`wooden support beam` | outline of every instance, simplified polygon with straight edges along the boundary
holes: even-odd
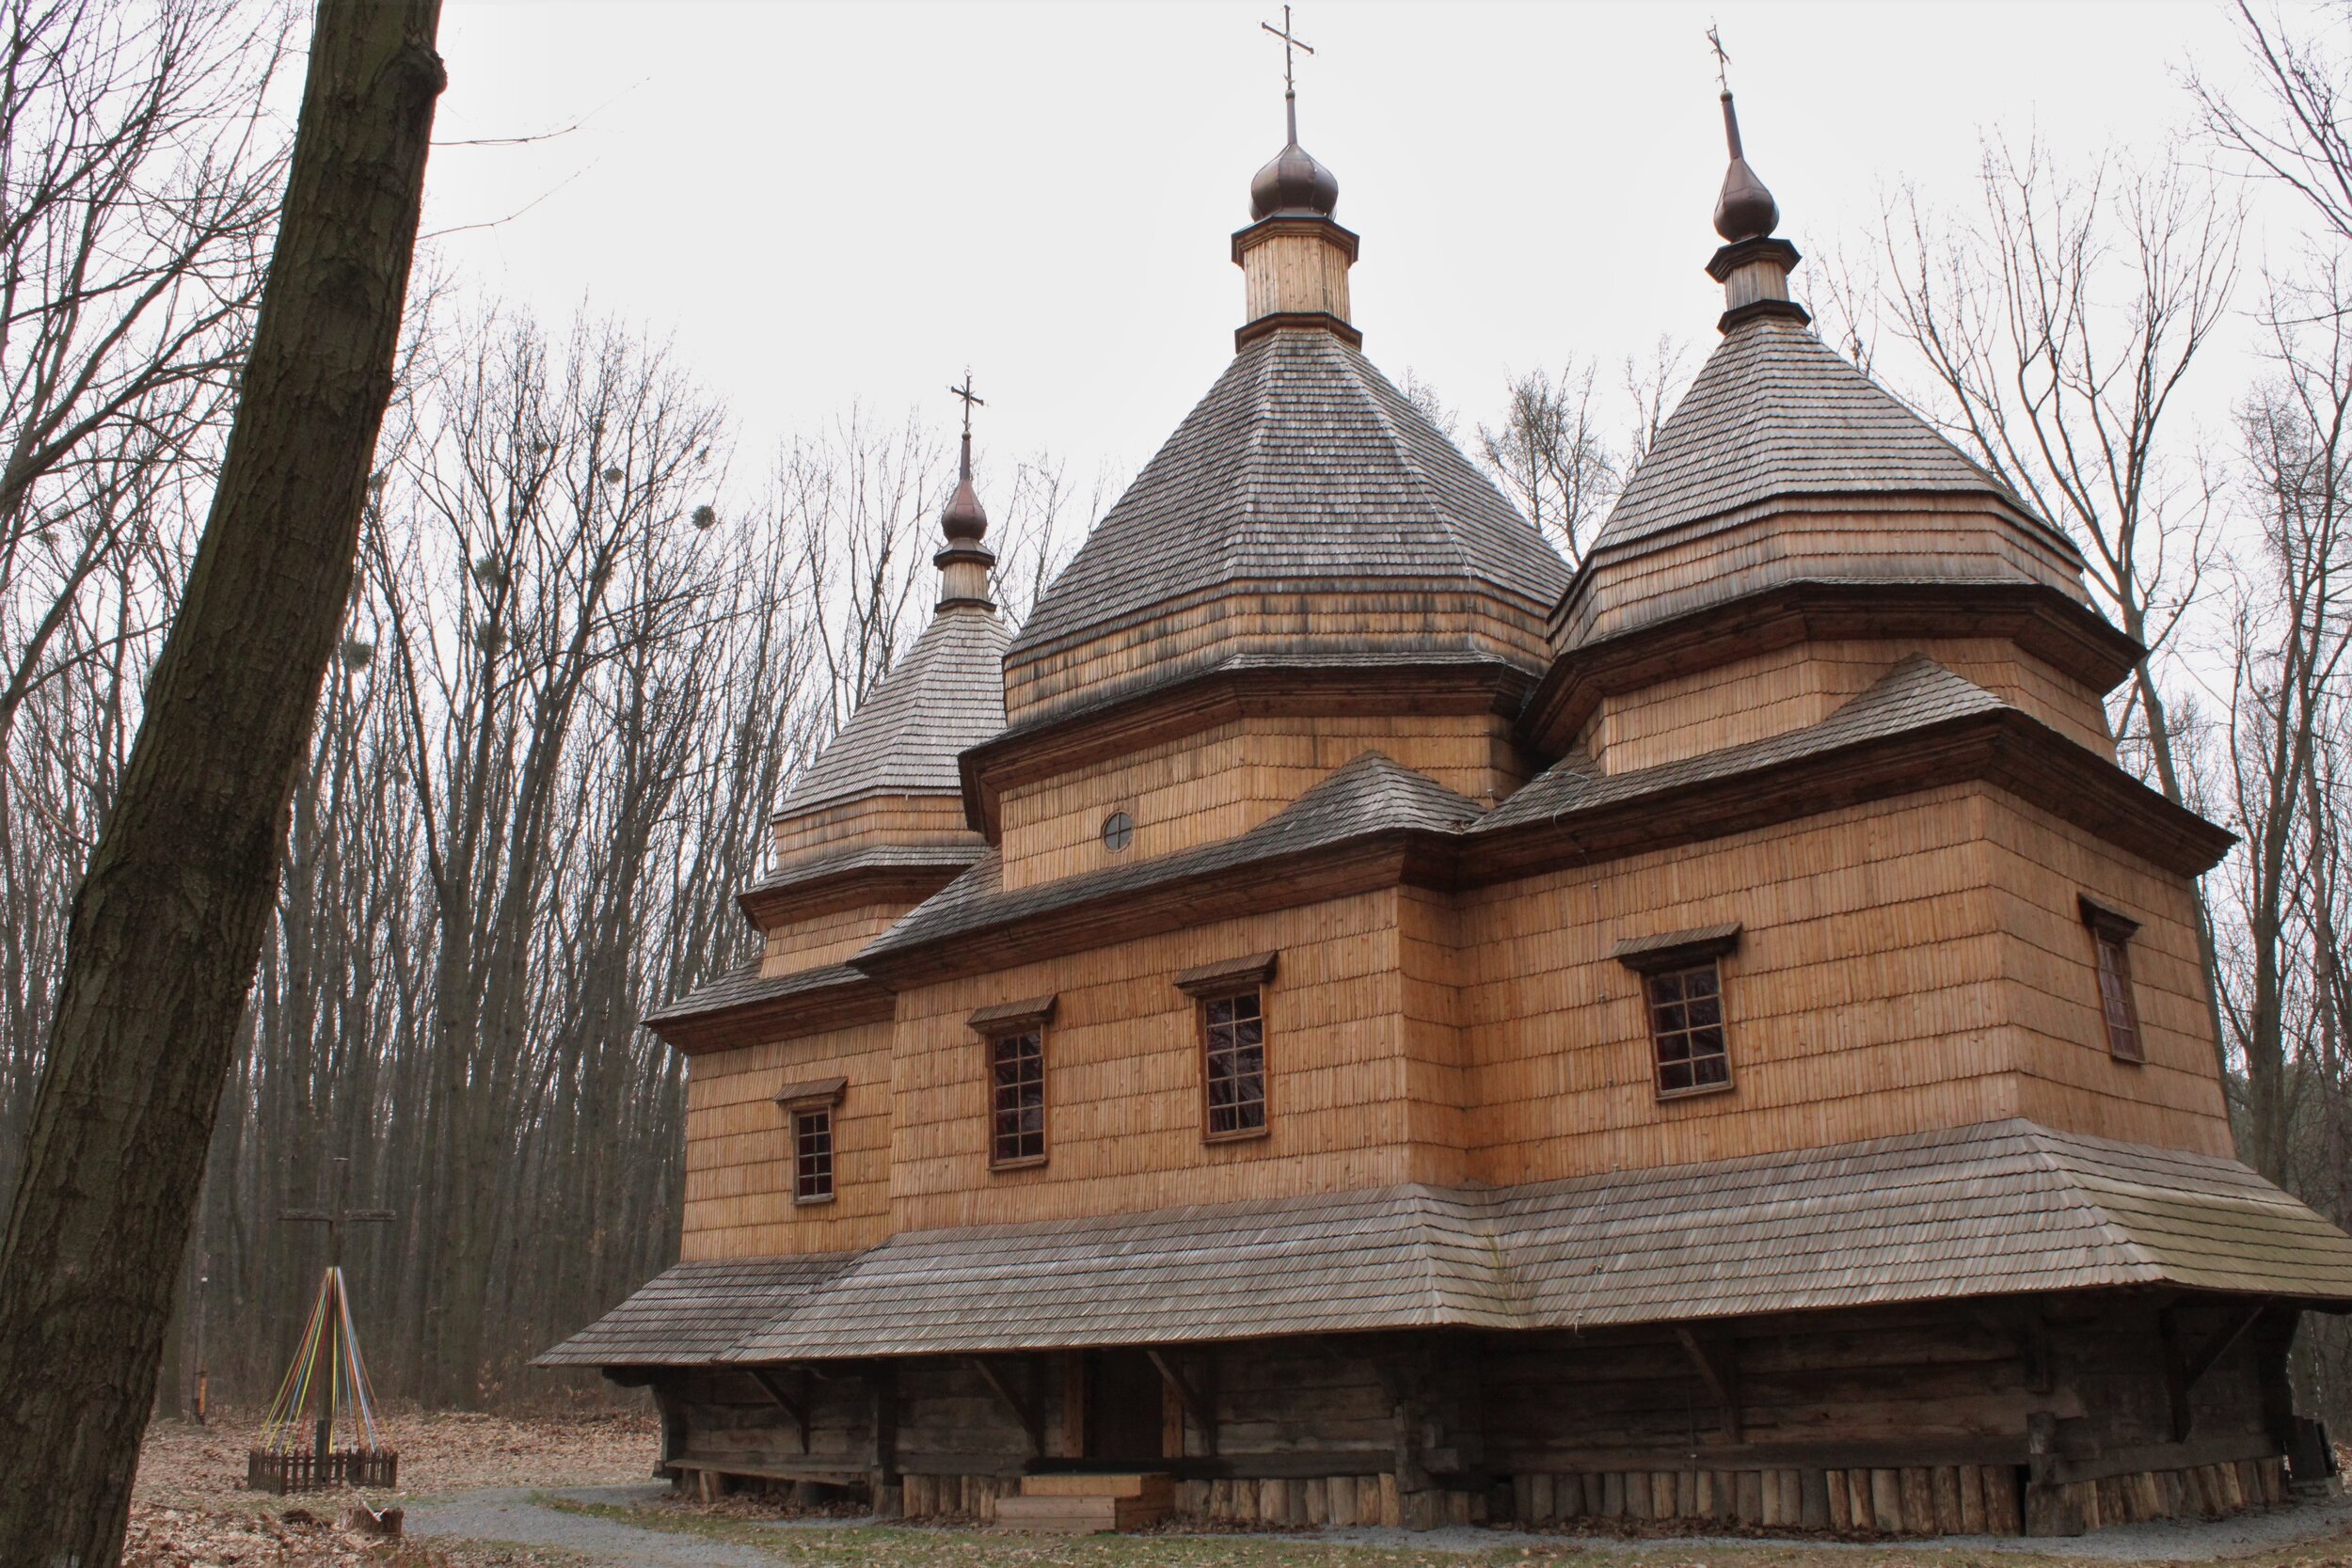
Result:
[[[870,1473],[876,1516],[886,1519],[901,1516],[898,1450],[898,1373],[895,1364],[884,1362],[873,1367],[866,1372],[871,1400],[872,1449]]]
[[[2191,1396],[2197,1384],[2226,1353],[2261,1318],[2267,1303],[2259,1302],[2233,1308],[2221,1323],[2201,1338],[2188,1337],[2176,1305],[2159,1309],[2158,1322],[2172,1435],[2176,1443],[2188,1438],[2193,1421]]]
[[[1152,1349],[1146,1352],[1148,1358],[1175,1395],[1201,1433],[1204,1456],[1215,1456],[1217,1450],[1216,1418],[1214,1406],[1206,1397],[1196,1391],[1178,1368],[1160,1350]]]
[[[1726,1440],[1735,1444],[1743,1441],[1735,1344],[1729,1335],[1719,1336],[1711,1348],[1692,1329],[1678,1325],[1673,1330],[1701,1376],[1714,1395],[1723,1415]]]
[[[811,1434],[810,1399],[806,1370],[801,1371],[797,1389],[790,1394],[786,1391],[781,1370],[759,1367],[746,1367],[745,1370],[759,1388],[796,1423],[803,1455],[810,1453]]]
[[[1023,1427],[1032,1457],[1044,1457],[1044,1438],[1043,1418],[1032,1387],[1027,1398],[1017,1397],[985,1356],[970,1357],[970,1364],[985,1383],[1012,1412]]]

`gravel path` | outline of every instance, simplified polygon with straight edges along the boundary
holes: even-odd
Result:
[[[550,1494],[535,1488],[498,1488],[453,1493],[406,1504],[405,1531],[412,1536],[557,1548],[612,1568],[776,1568],[777,1558],[755,1547],[557,1509],[532,1499],[550,1495],[579,1501],[625,1507],[651,1501],[670,1493],[667,1483],[566,1489]],[[778,1529],[794,1528],[779,1521]]]
[[[561,1510],[533,1499],[550,1495],[581,1502],[628,1507],[668,1496],[668,1486],[658,1483],[543,1491],[507,1487],[452,1493],[409,1503],[405,1524],[413,1536],[558,1548],[610,1568],[775,1568],[779,1558],[753,1545]],[[1789,1543],[1824,1554],[1854,1554],[1860,1559],[1923,1548],[1982,1554],[2025,1553],[2122,1562],[2214,1562],[2352,1532],[2352,1498],[2260,1512],[2218,1522],[2161,1522],[2113,1528],[2070,1541],[1978,1536],[1903,1544]],[[1426,1532],[1354,1528],[1286,1534],[1289,1543],[1319,1542],[1447,1554],[1565,1544],[1564,1537],[1480,1528],[1446,1528]],[[1756,1547],[1772,1542],[1697,1536],[1617,1542],[1605,1537],[1570,1537],[1583,1552],[1605,1558],[1621,1554],[1653,1555],[1677,1547]],[[857,1521],[826,1519],[762,1525],[782,1534],[811,1528],[836,1528]]]

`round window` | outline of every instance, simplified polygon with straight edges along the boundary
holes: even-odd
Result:
[[[1134,823],[1130,815],[1122,810],[1113,812],[1104,819],[1102,829],[1102,840],[1107,849],[1115,853],[1122,851],[1131,844],[1134,834]]]

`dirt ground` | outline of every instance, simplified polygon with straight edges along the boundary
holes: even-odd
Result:
[[[405,1413],[386,1418],[388,1441],[401,1454],[399,1494],[320,1493],[280,1498],[244,1490],[243,1481],[258,1419],[248,1414],[220,1416],[209,1426],[161,1420],[150,1425],[135,1481],[126,1564],[131,1568],[467,1568],[576,1562],[577,1559],[447,1543],[389,1546],[378,1538],[341,1527],[355,1502],[397,1506],[409,1497],[488,1487],[571,1487],[644,1481],[658,1451],[658,1426],[650,1414],[578,1415],[521,1419],[482,1415]]]
[[[1058,1540],[988,1529],[888,1527],[795,1513],[749,1497],[699,1505],[647,1485],[659,1440],[650,1414],[508,1418],[485,1416],[405,1414],[389,1419],[389,1438],[401,1454],[401,1491],[363,1500],[407,1509],[411,1532],[397,1544],[343,1526],[357,1493],[310,1494],[282,1499],[242,1489],[252,1422],[230,1418],[206,1429],[162,1421],[151,1429],[137,1475],[127,1563],[134,1568],[2113,1568],[2122,1561],[2225,1563],[2236,1568],[2352,1568],[2352,1504],[2335,1504],[2323,1518],[2297,1510],[2205,1527],[2138,1527],[2145,1539],[2106,1531],[2043,1555],[1977,1541],[1916,1546],[1895,1543],[1655,1540],[1619,1532],[1540,1537],[1482,1530],[1333,1535],[1174,1533]]]

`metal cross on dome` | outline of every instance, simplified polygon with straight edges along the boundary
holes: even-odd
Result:
[[[1296,38],[1292,30],[1292,8],[1287,4],[1283,7],[1284,24],[1278,29],[1270,23],[1262,23],[1262,28],[1281,40],[1285,46],[1285,79],[1286,96],[1295,96],[1295,84],[1293,67],[1293,49],[1301,50],[1312,55],[1315,52],[1312,46]]]
[[[1711,19],[1706,34],[1717,62],[1720,90],[1727,94],[1729,90],[1727,83],[1727,67],[1729,56],[1721,42],[1717,24]]]
[[[963,402],[962,421],[962,434],[967,442],[971,435],[971,422],[972,411],[975,406],[985,406],[985,400],[977,396],[973,389],[973,379],[968,367],[961,386],[951,385],[947,389]]]

